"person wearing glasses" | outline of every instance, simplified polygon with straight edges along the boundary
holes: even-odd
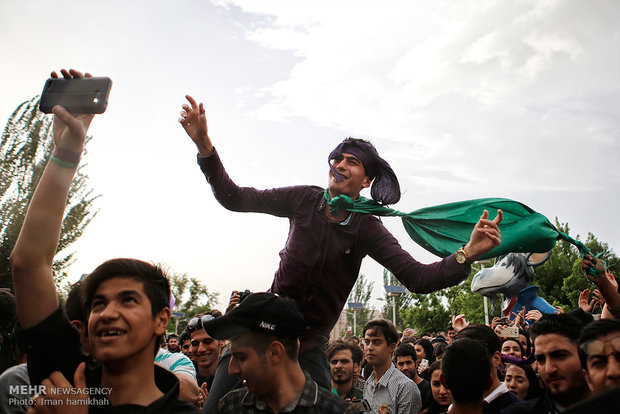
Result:
[[[191,352],[193,356],[193,360],[197,373],[197,383],[202,389],[207,391],[211,388],[217,367],[221,349],[221,343],[207,334],[203,328],[202,323],[212,320],[215,318],[211,312],[203,315],[198,315],[190,320],[185,330],[190,334]]]
[[[588,324],[583,330],[580,337],[580,354],[582,365],[585,370],[586,376],[586,380],[591,391],[595,394],[599,394],[605,391],[613,388],[620,387],[620,321],[613,319],[602,319]]]

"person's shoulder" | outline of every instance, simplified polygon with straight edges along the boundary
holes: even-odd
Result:
[[[540,396],[540,397],[528,400],[516,402],[513,404],[507,406],[501,410],[501,414],[530,414],[547,413],[547,410],[545,409],[544,396]]]
[[[173,405],[168,412],[172,414],[191,414],[200,413],[200,410],[195,406],[189,402],[177,399]]]
[[[348,402],[337,396],[327,389],[317,386],[317,397],[314,405],[317,411],[316,412],[329,414],[336,413],[357,413],[358,411]]]
[[[218,406],[218,413],[236,413],[242,407],[242,403],[244,399],[248,393],[248,387],[244,387],[227,392],[219,401]]]

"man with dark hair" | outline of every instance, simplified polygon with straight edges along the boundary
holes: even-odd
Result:
[[[329,154],[329,181],[327,189],[311,186],[299,186],[262,190],[237,186],[228,176],[209,136],[204,107],[189,96],[185,96],[191,105],[184,105],[179,121],[198,149],[198,162],[218,202],[228,209],[235,211],[264,213],[289,219],[290,227],[287,242],[280,254],[281,262],[269,291],[294,299],[298,307],[303,310],[304,319],[301,346],[300,362],[319,384],[329,388],[329,367],[324,352],[329,334],[336,322],[357,279],[362,260],[367,254],[388,269],[412,292],[430,292],[454,285],[465,279],[470,271],[470,263],[499,244],[501,239],[498,225],[503,217],[500,209],[495,220],[489,220],[487,210],[473,229],[469,242],[456,253],[428,266],[413,259],[374,215],[349,211],[338,205],[336,199],[346,202],[346,198],[358,199],[362,189],[370,187],[373,200],[382,205],[396,203],[400,198],[400,188],[395,173],[386,161],[381,158],[372,144],[364,140],[347,138]]]
[[[179,345],[181,352],[193,361],[193,355],[191,351],[191,338],[189,333],[185,330],[184,330],[179,337]]]
[[[359,350],[356,344],[345,341],[338,340],[331,343],[327,349],[327,357],[330,364],[330,374],[332,381],[332,392],[336,392],[342,399],[363,399],[363,391],[354,386],[353,379],[356,364],[359,365],[359,361],[355,362],[353,356],[356,347]]]
[[[168,337],[167,344],[167,348],[169,352],[175,353],[180,352],[179,342],[179,338],[178,335],[174,334],[170,334]]]
[[[484,399],[485,403],[483,409],[484,414],[499,414],[502,410],[516,403],[522,402],[522,399],[517,396],[508,389],[504,382],[499,381],[498,368],[501,363],[500,340],[492,329],[488,326],[480,324],[471,324],[456,334],[455,341],[465,338],[471,339],[476,341],[483,346],[487,353],[491,367],[487,387],[484,392]]]
[[[479,341],[466,338],[456,340],[447,347],[442,363],[442,373],[439,379],[443,386],[450,390],[453,404],[449,412],[455,414],[482,413],[483,394],[490,380],[490,372],[492,368],[487,351]]]
[[[221,342],[212,337],[206,333],[202,326],[202,322],[215,319],[212,313],[198,315],[190,320],[185,330],[190,334],[191,352],[193,356],[193,361],[196,368],[198,385],[204,390],[210,390],[217,369],[221,348]]]
[[[224,414],[276,412],[301,413],[352,413],[356,412],[351,405],[315,383],[308,375],[303,372],[298,362],[299,343],[298,338],[303,326],[303,317],[292,303],[271,293],[255,293],[250,295],[234,309],[221,317],[202,322],[204,329],[210,336],[219,340],[230,339],[231,355],[229,373],[240,377],[245,387],[229,392],[220,400],[217,413]]]
[[[414,382],[420,391],[422,404],[424,404],[430,391],[430,386],[429,382],[418,375],[418,365],[416,352],[413,344],[407,342],[400,345],[394,352],[394,360],[396,368],[399,370]]]
[[[582,366],[585,370],[585,377],[591,391],[595,394],[599,394],[607,390],[620,386],[620,321],[612,319],[602,319],[591,323],[586,326],[581,333],[579,340],[579,347]]]
[[[363,330],[366,360],[373,368],[373,372],[366,381],[364,392],[364,397],[369,403],[373,412],[389,412],[393,414],[416,414],[422,409],[422,403],[420,393],[415,383],[393,365],[391,359],[399,337],[396,327],[391,322],[384,319],[375,319],[366,323]]]
[[[34,193],[11,257],[13,281],[21,329],[18,340],[28,348],[28,373],[33,385],[41,384],[48,388],[73,388],[71,382],[78,388],[100,389],[102,395],[89,396],[71,389],[59,394],[34,395],[35,404],[65,412],[72,403],[89,403],[92,413],[102,409],[109,413],[133,411],[132,406],[140,406],[146,412],[195,412],[195,408],[177,399],[179,387],[176,376],[160,367],[154,367],[154,357],[170,316],[168,301],[170,288],[168,280],[160,268],[137,260],[119,259],[105,262],[84,280],[88,315],[88,336],[97,365],[85,367],[86,357],[80,347],[79,336],[59,303],[53,276],[53,259],[58,246],[68,193],[84,146],[86,132],[93,116],[88,114],[74,116],[59,106],[55,106],[53,132],[55,148]],[[82,78],[81,72],[63,70],[62,74],[66,79]]]
[[[579,335],[583,326],[578,319],[566,313],[560,314],[546,314],[530,328],[529,333],[534,342],[534,353],[538,366],[538,373],[547,391],[538,398],[514,405],[506,413],[554,413],[565,409],[589,397],[590,393],[582,367],[579,355]]]

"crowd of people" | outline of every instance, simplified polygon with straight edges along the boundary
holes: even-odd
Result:
[[[457,315],[445,332],[417,335],[412,326],[400,333],[389,320],[376,319],[366,322],[361,338],[349,337],[329,341],[329,335],[357,278],[362,259],[367,255],[384,265],[412,292],[431,292],[460,282],[468,276],[472,263],[501,243],[502,210],[491,220],[486,209],[473,225],[469,241],[451,255],[431,264],[420,264],[405,251],[375,216],[350,208],[362,189],[371,187],[372,200],[383,205],[398,202],[401,190],[393,170],[368,141],[348,137],[329,154],[329,180],[327,188],[300,186],[263,190],[237,186],[229,177],[209,137],[203,105],[188,96],[179,121],[198,149],[198,163],[218,202],[230,210],[265,213],[289,219],[290,231],[274,280],[266,293],[233,292],[226,312],[213,311],[192,317],[181,335],[165,335],[172,309],[170,283],[162,267],[134,259],[112,259],[103,263],[73,286],[64,306],[60,305],[53,276],[53,261],[61,235],[68,193],[80,160],[92,114],[71,114],[59,106],[54,106],[54,151],[35,191],[11,256],[14,295],[2,294],[2,301],[13,305],[11,339],[16,364],[0,375],[1,408],[8,413],[28,412],[259,413],[488,413],[619,412],[620,374],[620,297],[617,283],[602,261],[587,255],[582,262],[583,273],[598,286],[595,302],[586,291],[579,298],[580,308],[571,312],[544,315],[523,309],[511,320],[494,320],[490,326],[468,323],[464,315]],[[599,321],[593,318],[594,302],[605,303]],[[65,79],[82,79],[82,72],[61,70]]]

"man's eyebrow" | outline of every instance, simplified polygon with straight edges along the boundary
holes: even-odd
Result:
[[[353,155],[347,154],[343,154],[343,158],[348,159],[357,160],[355,161],[361,162],[361,160],[357,157]]]
[[[117,296],[120,297],[129,296],[134,295],[141,296],[141,293],[138,291],[134,289],[130,289],[119,292],[118,292]]]

